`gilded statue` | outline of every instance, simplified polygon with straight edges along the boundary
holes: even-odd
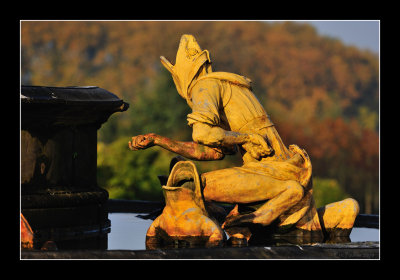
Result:
[[[179,95],[184,98],[192,111],[187,117],[188,124],[192,129],[192,142],[177,141],[152,133],[132,137],[128,144],[130,149],[134,151],[159,146],[186,158],[171,171],[167,186],[163,186],[166,204],[163,212],[150,228],[147,234],[148,238],[156,238],[157,232],[163,236],[177,237],[194,236],[205,236],[215,243],[225,238],[219,229],[210,230],[219,225],[229,235],[230,239],[246,243],[255,233],[254,228],[273,227],[275,233],[298,235],[304,236],[308,233],[316,237],[337,236],[349,236],[359,209],[358,202],[351,198],[316,209],[312,193],[312,164],[307,152],[296,145],[285,145],[271,119],[252,91],[251,80],[241,75],[225,72],[212,72],[210,51],[201,49],[193,35],[183,35],[180,41],[174,66],[166,57],[160,56],[162,65],[170,72]],[[190,160],[200,161],[221,160],[226,155],[240,153],[243,160],[242,166],[211,171],[199,175]],[[207,211],[202,200],[209,204],[222,203],[235,205],[221,225],[212,219],[212,211]],[[186,170],[181,177],[190,182],[192,191],[188,191],[172,198],[171,188],[181,188],[175,175],[180,173],[179,166]],[[174,219],[171,209],[183,206],[179,201],[187,201],[186,209],[181,209],[175,213],[194,210],[197,214],[185,219]],[[188,227],[188,222],[196,223],[199,218],[206,229],[203,233],[202,226]],[[190,231],[178,231],[183,228],[194,228]]]

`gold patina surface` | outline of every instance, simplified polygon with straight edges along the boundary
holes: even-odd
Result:
[[[163,246],[173,245],[173,243],[183,240],[190,241],[190,246],[196,246],[200,245],[209,246],[214,246],[221,245],[225,239],[225,235],[217,222],[208,215],[201,193],[199,177],[195,165],[189,161],[179,161],[173,168],[167,182],[166,186],[162,186],[166,204],[161,215],[156,218],[149,228],[146,235],[146,248],[157,248]]]
[[[171,74],[178,92],[186,101],[192,111],[187,117],[188,124],[193,130],[193,142],[179,142],[154,134],[134,136],[129,143],[130,150],[144,149],[156,145],[193,160],[220,160],[227,154],[239,152],[243,160],[242,166],[213,171],[201,174],[202,194],[191,192],[182,188],[177,191],[168,186],[164,187],[166,206],[162,215],[156,219],[147,236],[157,236],[156,228],[162,228],[162,234],[169,236],[200,236],[204,234],[199,224],[211,227],[212,223],[207,220],[208,215],[201,201],[228,203],[239,205],[258,204],[254,211],[241,213],[236,206],[227,217],[222,226],[229,235],[249,240],[251,233],[247,225],[269,226],[276,221],[278,230],[297,230],[335,234],[349,234],[359,210],[357,202],[351,199],[338,202],[316,209],[313,197],[311,161],[306,151],[295,145],[285,146],[273,122],[252,91],[251,80],[243,76],[226,72],[212,72],[210,52],[201,49],[194,36],[185,34],[181,38],[174,66],[166,57],[161,57],[161,62]]]

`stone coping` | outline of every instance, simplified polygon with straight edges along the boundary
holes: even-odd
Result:
[[[161,249],[155,250],[93,250],[47,251],[21,251],[21,259],[173,259],[177,260],[188,259],[236,259],[234,260],[244,259],[248,260],[255,259],[351,259],[380,259],[379,242],[354,242],[356,243],[332,244],[318,243],[310,245],[282,245],[278,246],[234,247],[204,248]]]

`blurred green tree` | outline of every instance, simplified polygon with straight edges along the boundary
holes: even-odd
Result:
[[[160,201],[163,199],[161,185],[156,175],[168,175],[169,162],[172,157],[170,153],[157,148],[144,150],[139,152],[133,152],[128,149],[126,138],[120,138],[106,146],[103,142],[98,142],[98,170],[97,177],[99,186],[107,190],[109,193],[110,198],[119,199],[137,199],[155,201]]]
[[[315,177],[313,180],[313,195],[315,202],[317,208],[324,206],[330,203],[339,201],[349,197],[349,196],[340,186],[337,180],[333,179],[326,178],[322,178]]]
[[[99,132],[99,140],[106,143],[109,143],[119,137],[123,136],[128,137],[151,132],[183,141],[191,141],[191,130],[186,121],[186,117],[191,111],[185,100],[177,92],[170,74],[167,70],[162,69],[159,75],[145,86],[139,89],[134,98],[127,101],[130,105],[130,109],[126,112],[122,114],[115,114],[110,117],[109,121],[104,124]]]

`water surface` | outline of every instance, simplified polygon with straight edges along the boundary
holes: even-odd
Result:
[[[108,250],[145,250],[145,238],[147,230],[153,221],[154,220],[147,220],[136,217],[139,213],[109,213],[109,218],[111,221],[111,231],[108,235]],[[353,229],[350,235],[351,242],[375,241],[379,241],[379,229],[367,228],[353,228]]]

